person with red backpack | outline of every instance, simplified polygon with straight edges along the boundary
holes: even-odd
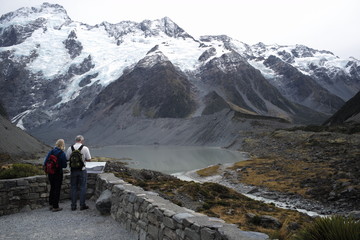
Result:
[[[63,171],[62,169],[67,167],[67,161],[66,156],[64,152],[65,147],[65,143],[63,139],[57,139],[55,146],[47,155],[44,161],[44,169],[48,176],[50,184],[49,202],[50,208],[53,212],[61,211],[63,209],[59,207],[60,194],[63,178]]]

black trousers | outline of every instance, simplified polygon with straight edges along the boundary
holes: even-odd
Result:
[[[61,172],[62,173],[49,174],[48,177],[50,184],[49,204],[50,205],[54,208],[59,208],[60,193],[63,177],[63,173]]]

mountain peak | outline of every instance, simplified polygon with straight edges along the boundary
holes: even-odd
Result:
[[[138,62],[136,66],[139,67],[146,68],[150,68],[154,66],[155,64],[160,63],[169,62],[169,60],[159,49],[158,51],[158,46],[156,46],[151,50],[150,50],[146,56]]]
[[[187,33],[173,21],[168,17],[165,17],[160,19],[154,20],[146,20],[142,21],[139,25],[141,30],[144,31],[146,36],[157,36],[161,32],[165,33],[167,36],[175,38],[189,38],[187,37],[193,38]]]
[[[58,4],[54,4],[46,2],[45,2],[41,5],[40,10],[40,11],[44,12],[59,13],[63,13],[67,14],[67,13],[64,7]]]
[[[216,41],[220,41],[225,42],[223,43],[229,42],[233,39],[232,38],[226,35],[205,35],[200,37],[200,40],[204,42],[210,42],[214,40]]]
[[[65,9],[61,6],[57,4],[44,3],[38,7],[27,7],[21,8],[15,11],[5,14],[0,18],[0,46],[3,47],[15,45],[19,44],[23,42],[32,35],[35,30],[43,28],[43,33],[49,29],[59,29],[65,24],[71,22],[71,20],[68,16]]]
[[[60,5],[56,4],[51,4],[46,2],[41,5],[42,6],[34,7],[24,7],[12,12],[2,15],[0,19],[0,23],[3,24],[10,22],[13,24],[14,22],[20,24],[27,22],[33,21],[39,18],[42,18],[49,19],[54,16],[58,16],[55,18],[61,18],[65,20],[70,20],[65,9]],[[48,15],[52,15],[51,17]]]
[[[116,39],[120,39],[124,36],[128,34],[137,32],[146,37],[160,36],[161,34],[165,34],[169,37],[176,38],[193,38],[187,33],[168,17],[163,18],[154,20],[145,20],[139,23],[131,21],[122,21],[118,23],[114,24],[106,22],[103,22],[99,25],[104,27],[110,36],[114,36]]]

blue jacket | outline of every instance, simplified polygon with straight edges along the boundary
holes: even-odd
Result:
[[[51,154],[58,156],[59,163],[61,167],[60,170],[60,172],[62,172],[62,168],[66,168],[67,166],[67,161],[66,156],[64,152],[64,151],[57,147],[54,147],[47,155],[44,160],[44,161],[43,165],[45,166],[46,161]]]

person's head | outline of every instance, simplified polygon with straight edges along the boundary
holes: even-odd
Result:
[[[58,139],[56,142],[55,146],[62,150],[66,149],[65,148],[65,143],[63,139]]]
[[[82,143],[84,141],[84,137],[82,135],[78,135],[77,137],[76,135],[75,141],[78,142]]]

